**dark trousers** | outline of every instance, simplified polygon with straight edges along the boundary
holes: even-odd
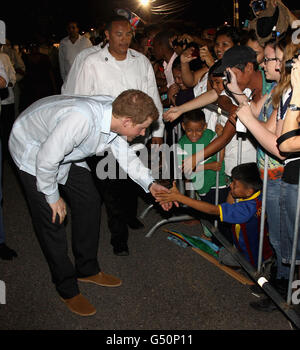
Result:
[[[15,115],[14,104],[8,104],[6,105],[2,105],[1,108],[0,129],[0,137],[2,141],[2,153],[3,159],[10,159],[10,155],[8,147],[8,142],[10,134],[13,124],[15,120]]]
[[[97,164],[103,158],[95,156],[88,159],[88,164],[92,171],[96,185],[106,208],[108,226],[111,233],[111,243],[113,247],[120,248],[124,248],[127,244],[129,234],[127,222],[131,219],[136,218],[137,212],[137,204],[139,189],[139,185],[129,178],[125,179],[101,179],[97,178],[96,171]],[[119,164],[116,162],[117,169],[115,174],[119,174]]]
[[[58,215],[56,222],[52,224],[52,211],[43,194],[36,189],[36,177],[22,171],[19,171],[21,181],[23,184],[31,214],[33,223],[37,238],[50,269],[52,280],[56,287],[57,291],[62,298],[70,298],[78,294],[79,290],[77,282],[77,277],[85,277],[97,274],[100,270],[97,258],[99,240],[100,224],[100,215],[101,202],[100,197],[96,189],[90,172],[86,169],[72,164],[69,173],[68,179],[65,185],[60,185],[59,190],[66,198],[71,210],[72,232],[72,249],[74,257],[75,267],[72,263],[68,255],[67,246],[67,238],[65,224],[59,224]]]

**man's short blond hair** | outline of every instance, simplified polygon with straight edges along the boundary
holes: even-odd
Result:
[[[157,109],[152,98],[142,91],[133,89],[129,89],[122,92],[114,101],[112,105],[112,113],[116,118],[121,117],[131,117],[134,124],[141,124],[145,122],[149,117],[153,121],[157,120],[159,116],[158,110]]]

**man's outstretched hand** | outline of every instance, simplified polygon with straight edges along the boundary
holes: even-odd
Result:
[[[163,193],[170,193],[170,190],[163,186],[155,182],[154,182],[149,189],[152,195],[160,204],[165,211],[169,211],[172,207],[173,205],[173,201],[160,203],[159,199],[158,201],[157,199],[157,195]],[[178,207],[180,207],[179,206],[178,202],[174,201],[175,206]]]

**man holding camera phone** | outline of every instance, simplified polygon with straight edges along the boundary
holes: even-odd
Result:
[[[223,74],[229,68],[233,69],[236,74],[238,83],[243,92],[247,87],[253,92],[252,105],[255,115],[258,115],[264,101],[262,98],[262,74],[258,69],[255,52],[250,47],[236,45],[225,52],[223,56],[221,66],[213,73],[218,74]],[[233,98],[235,91],[226,91],[231,96],[218,96],[216,91],[213,89],[188,102],[178,107],[173,107],[168,111],[163,114],[166,121],[172,121],[179,117],[181,114],[193,109],[203,107],[211,103],[218,101],[219,106],[223,109],[229,112],[231,116],[235,115],[237,106],[233,104],[230,98]],[[195,168],[199,160],[206,158],[217,152],[228,144],[232,139],[236,132],[236,127],[230,117],[224,127],[223,134],[210,143],[200,154],[196,154],[184,161],[183,168],[186,173],[192,172]]]

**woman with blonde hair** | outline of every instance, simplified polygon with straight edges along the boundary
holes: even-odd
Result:
[[[291,61],[300,50],[300,44],[293,41],[293,32],[289,30],[277,39],[275,51],[276,69],[280,74],[280,79],[273,93],[272,101],[274,109],[278,112],[273,114],[265,124],[256,119],[251,110],[245,96],[240,95],[236,95],[239,103],[239,108],[236,113],[238,117],[253,135],[265,150],[283,161],[284,168],[281,180],[280,193],[278,193],[280,200],[280,241],[282,262],[288,266],[291,262],[295,220],[296,214],[296,207],[300,160],[300,154],[284,154],[278,149],[277,140],[282,133],[284,120],[288,110],[293,108],[291,99],[293,90],[291,83],[291,70],[288,68],[295,64]],[[232,76],[232,82],[228,85],[229,89],[237,94],[242,93],[239,88],[236,82],[236,78],[232,70],[228,69]],[[296,264],[300,266],[300,245],[298,241],[296,260]],[[271,311],[270,308],[261,307],[260,310]]]

